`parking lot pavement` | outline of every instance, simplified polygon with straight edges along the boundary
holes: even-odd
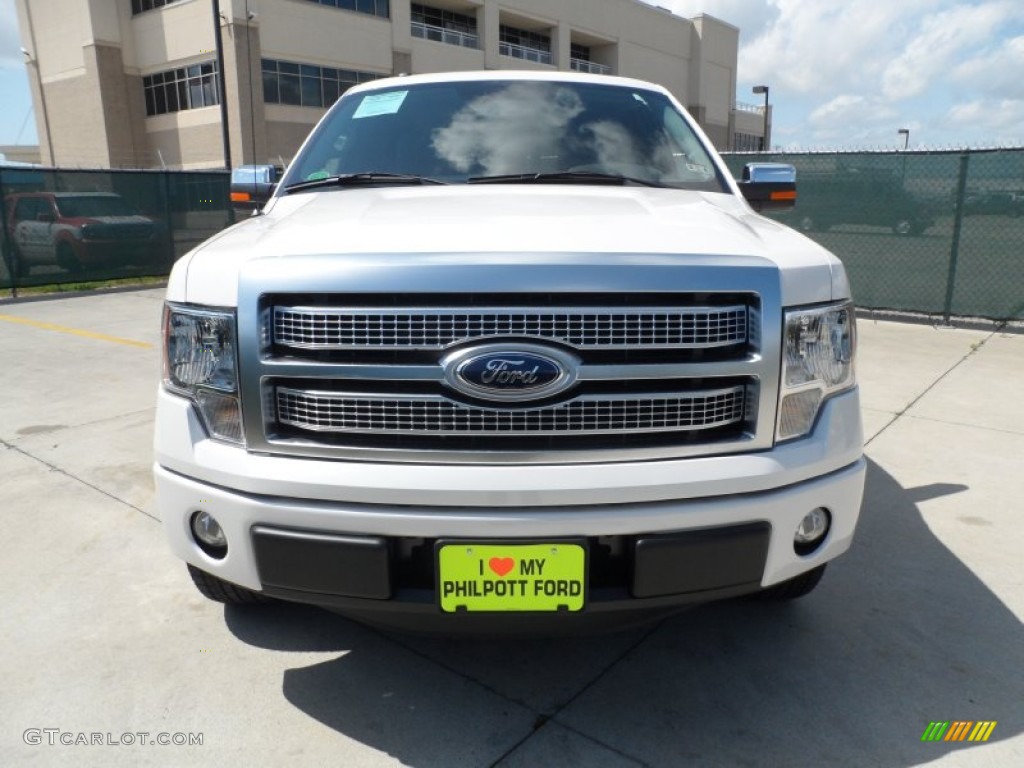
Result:
[[[458,640],[382,634],[324,611],[290,605],[227,609],[201,599],[163,542],[150,477],[153,405],[157,379],[161,291],[149,291],[0,305],[0,392],[0,476],[3,480],[0,638],[0,765],[134,765],[165,764],[493,766],[824,766],[1024,766],[1024,581],[1021,507],[1024,446],[1024,336],[861,320],[859,361],[870,465],[859,538],[811,596],[786,606],[740,600],[697,608],[646,628],[590,638]],[[997,721],[989,743],[921,742],[926,725],[933,720]]]

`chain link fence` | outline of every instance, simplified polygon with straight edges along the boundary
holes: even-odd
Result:
[[[175,259],[234,221],[229,196],[230,177],[226,171],[168,171],[60,170],[23,166],[0,166],[0,193],[3,203],[0,273],[0,288],[16,290],[20,287],[166,275]]]
[[[796,166],[798,198],[795,210],[771,216],[807,234],[842,259],[850,277],[858,307],[954,316],[1010,320],[1024,318],[1024,149],[909,152],[737,153],[725,155],[726,162],[738,178],[746,162],[782,162]]]
[[[1024,318],[1024,149],[925,152],[731,153],[725,160],[737,177],[747,161],[786,162],[797,167],[798,201],[794,211],[773,215],[821,243],[845,262],[859,307],[1006,320]],[[230,179],[226,171],[55,170],[30,167],[0,167],[3,208],[0,269],[0,288],[165,275],[175,259],[233,221],[229,193]]]

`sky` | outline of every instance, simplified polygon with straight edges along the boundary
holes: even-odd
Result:
[[[764,98],[751,93],[752,85],[768,84],[774,118],[772,146],[795,149],[873,149],[903,147],[899,128],[910,129],[910,148],[1024,146],[1024,0],[695,0],[643,0],[688,18],[705,12],[740,28],[737,101],[758,105]],[[37,136],[13,0],[0,0],[0,144],[35,144]]]
[[[910,148],[1024,146],[1024,2],[1018,0],[710,0],[644,0],[689,18],[705,12],[740,28],[737,100],[757,105],[764,99],[750,91],[754,85],[768,84],[773,111],[773,147],[809,149],[874,149],[903,147],[899,128],[909,129]]]
[[[24,63],[24,57],[20,50],[21,46],[14,0],[0,0],[0,145],[17,144],[37,144],[38,142],[28,82],[28,72]]]

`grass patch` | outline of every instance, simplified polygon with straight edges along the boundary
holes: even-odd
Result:
[[[66,293],[77,293],[116,288],[142,288],[166,284],[167,276],[157,276],[155,277],[134,277],[102,280],[58,283],[27,286],[18,286],[17,291],[18,297]],[[8,288],[0,292],[0,298],[10,298],[14,296],[13,289]]]

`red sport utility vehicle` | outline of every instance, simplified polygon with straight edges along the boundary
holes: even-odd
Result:
[[[7,199],[8,230],[14,245],[18,275],[27,275],[33,266],[57,265],[68,271],[75,272],[90,268],[109,268],[136,261],[142,255],[148,260],[165,249],[163,230],[156,221],[133,210],[119,194],[98,192],[34,192],[9,195]]]

